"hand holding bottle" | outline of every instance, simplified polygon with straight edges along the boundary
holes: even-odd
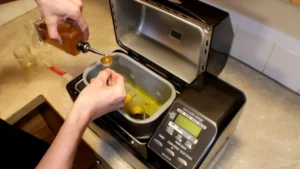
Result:
[[[54,39],[60,43],[62,43],[62,39],[58,32],[57,27],[59,22],[62,21],[68,20],[78,25],[78,26],[81,30],[84,36],[85,40],[88,40],[89,34],[89,30],[87,22],[85,20],[82,15],[82,4],[81,0],[35,0],[37,3],[47,25],[49,36],[52,39]]]

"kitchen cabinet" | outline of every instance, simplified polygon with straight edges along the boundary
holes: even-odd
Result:
[[[53,141],[64,121],[55,111],[55,110],[50,107],[47,103],[44,103],[31,112],[13,125],[28,133],[51,144]],[[108,169],[109,167],[101,160],[96,155],[88,145],[82,140],[80,143],[74,160],[73,169]]]

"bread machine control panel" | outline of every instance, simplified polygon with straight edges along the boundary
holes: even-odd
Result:
[[[172,105],[164,119],[156,131],[151,138],[148,144],[148,147],[172,166],[179,169],[188,169],[195,168],[205,155],[205,154],[213,142],[217,133],[217,129],[215,123],[206,118],[201,112],[194,110],[180,101],[175,101],[173,105]]]

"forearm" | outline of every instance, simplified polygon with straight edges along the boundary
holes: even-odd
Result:
[[[77,114],[79,114],[76,109],[71,111],[65,122],[61,128],[58,134],[50,147],[40,162],[37,167],[37,169],[64,169],[71,168],[73,163],[74,157],[76,153],[77,148],[83,134],[88,124],[89,120],[85,118],[82,118],[84,117]]]
[[[85,130],[90,121],[94,120],[105,114],[116,110],[120,108],[124,105],[124,100],[126,96],[126,92],[125,88],[124,79],[121,75],[112,70],[107,69],[100,72],[96,78],[82,91],[74,104],[72,109],[54,141],[42,159],[37,167],[39,169],[64,169],[71,168],[73,161],[78,145]],[[112,86],[107,86],[107,82],[109,79],[113,81]]]

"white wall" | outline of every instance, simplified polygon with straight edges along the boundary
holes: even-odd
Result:
[[[300,12],[300,6],[291,3],[284,0],[204,0],[200,0],[225,10],[230,13],[233,24],[234,24],[235,34],[231,55],[254,68],[296,92],[300,92]]]
[[[25,13],[37,7],[37,6],[34,0],[19,0],[21,1],[17,1],[4,4],[0,5],[0,26],[8,22]]]

